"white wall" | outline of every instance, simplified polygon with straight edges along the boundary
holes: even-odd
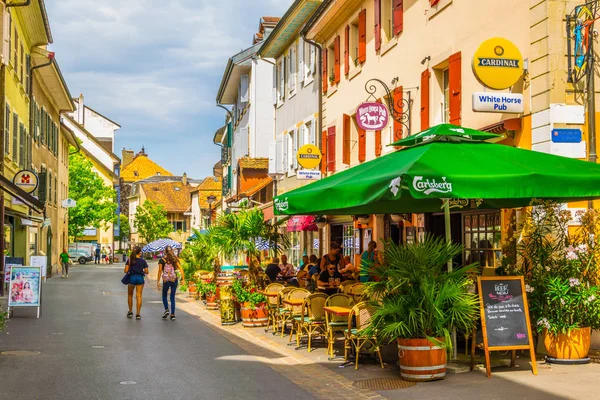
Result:
[[[105,165],[108,170],[114,171],[113,159],[110,154],[85,134],[81,132],[77,124],[73,124],[69,119],[63,118],[62,120],[65,125],[74,132],[77,138],[81,140],[81,145],[90,153],[104,165]]]
[[[196,229],[200,229],[201,225],[201,214],[199,204],[199,197],[198,192],[191,194],[191,217],[190,221],[191,221],[190,225],[191,227]]]
[[[267,158],[269,155],[269,142],[273,140],[272,137],[274,121],[274,113],[272,101],[273,69],[273,65],[265,60],[260,59],[258,60],[253,60],[250,82],[250,91],[251,105],[249,127],[250,125],[250,157],[257,158]]]

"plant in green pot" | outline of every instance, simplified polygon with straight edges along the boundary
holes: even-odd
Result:
[[[384,246],[384,263],[380,266],[372,267],[370,273],[376,281],[366,284],[366,292],[371,299],[378,299],[369,332],[377,336],[381,342],[391,342],[397,340],[402,379],[420,381],[444,379],[446,371],[446,352],[452,348],[451,332],[453,328],[466,332],[471,332],[479,316],[479,301],[477,295],[469,292],[469,287],[472,283],[467,273],[476,266],[470,265],[447,272],[447,263],[463,251],[460,244],[448,244],[443,239],[427,234],[421,242],[403,245],[398,245],[388,240]]]

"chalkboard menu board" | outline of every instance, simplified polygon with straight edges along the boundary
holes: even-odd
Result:
[[[507,350],[513,350],[511,366],[514,366],[515,350],[529,350],[530,354],[532,371],[537,376],[537,368],[529,318],[529,312],[523,276],[511,276],[509,277],[478,277],[478,284],[481,312],[481,317],[486,363],[487,376],[491,377],[490,351]],[[472,353],[472,364],[474,355]]]
[[[484,305],[483,311],[486,324],[488,347],[508,346],[512,347],[517,346],[528,346],[530,338],[529,338],[526,314],[521,284],[519,280],[509,280],[496,279],[481,281],[481,293]]]

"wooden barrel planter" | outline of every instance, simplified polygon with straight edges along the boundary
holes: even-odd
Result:
[[[235,278],[233,275],[224,274],[220,274],[217,276],[216,285],[217,297],[220,302],[221,296],[221,288],[223,287],[227,287],[232,286],[233,282]]]
[[[268,322],[268,309],[266,303],[262,303],[253,308],[249,302],[241,303],[241,309],[242,325],[245,327],[262,327],[267,326]]]
[[[431,342],[427,339],[397,339],[400,364],[400,374],[402,379],[410,381],[428,381],[444,379],[446,375],[446,349]],[[442,343],[444,338],[438,338]]]
[[[194,283],[189,283],[188,286],[188,296],[191,298],[195,298],[197,293],[197,285]]]
[[[207,309],[212,310],[218,310],[217,296],[216,293],[210,293],[206,294],[206,303]]]

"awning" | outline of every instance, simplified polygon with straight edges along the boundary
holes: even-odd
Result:
[[[315,223],[315,216],[294,216],[288,220],[287,229],[288,232],[313,231],[318,231],[318,228]]]
[[[513,132],[521,130],[521,118],[510,118],[512,119],[507,119],[499,122],[479,129],[481,131],[493,133],[497,134],[501,134],[507,132]]]
[[[45,205],[40,201],[31,195],[27,193],[17,186],[11,181],[2,175],[0,175],[0,187],[6,192],[20,199],[23,203],[39,213],[44,213]]]

